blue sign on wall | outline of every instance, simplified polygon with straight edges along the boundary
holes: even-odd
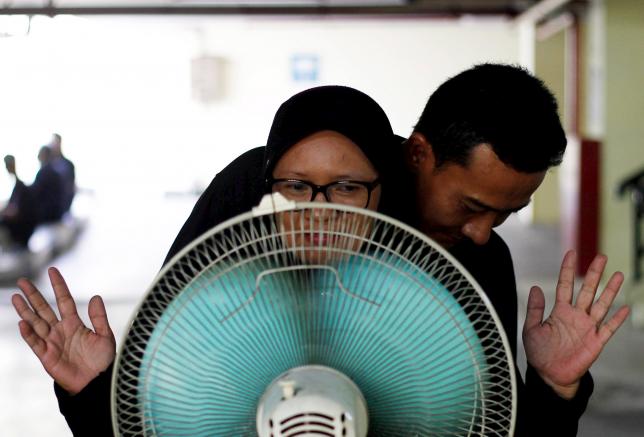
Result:
[[[314,82],[318,80],[319,76],[319,57],[315,54],[296,54],[291,57],[291,73],[293,81],[298,82]]]

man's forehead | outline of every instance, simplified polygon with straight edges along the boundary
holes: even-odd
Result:
[[[502,162],[494,153],[489,146],[479,146],[472,150],[472,155],[466,165],[454,164],[444,170],[452,173],[451,181],[460,187],[460,194],[466,200],[473,202],[478,206],[486,209],[505,212],[511,212],[519,210],[529,204],[531,198],[545,177],[546,172],[527,173],[518,171]]]

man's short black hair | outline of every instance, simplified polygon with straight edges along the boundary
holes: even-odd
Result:
[[[481,144],[489,144],[502,162],[518,171],[528,173],[544,171],[561,163],[566,145],[566,137],[559,119],[556,99],[543,82],[521,67],[501,64],[479,64],[445,81],[431,96],[414,130],[423,134],[432,147],[438,166],[450,162],[467,165],[471,149]]]

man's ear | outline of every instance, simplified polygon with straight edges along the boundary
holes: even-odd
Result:
[[[405,143],[405,157],[408,168],[415,173],[421,169],[433,169],[435,165],[435,158],[432,147],[423,134],[418,132],[413,132]]]

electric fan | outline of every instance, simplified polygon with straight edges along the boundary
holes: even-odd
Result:
[[[276,437],[315,436],[414,436],[513,435],[516,405],[514,370],[509,345],[493,308],[474,280],[447,252],[422,234],[391,218],[367,210],[327,203],[294,203],[276,194],[267,196],[257,208],[213,228],[172,259],[158,275],[134,315],[118,356],[112,384],[113,429],[121,436],[245,436]]]

